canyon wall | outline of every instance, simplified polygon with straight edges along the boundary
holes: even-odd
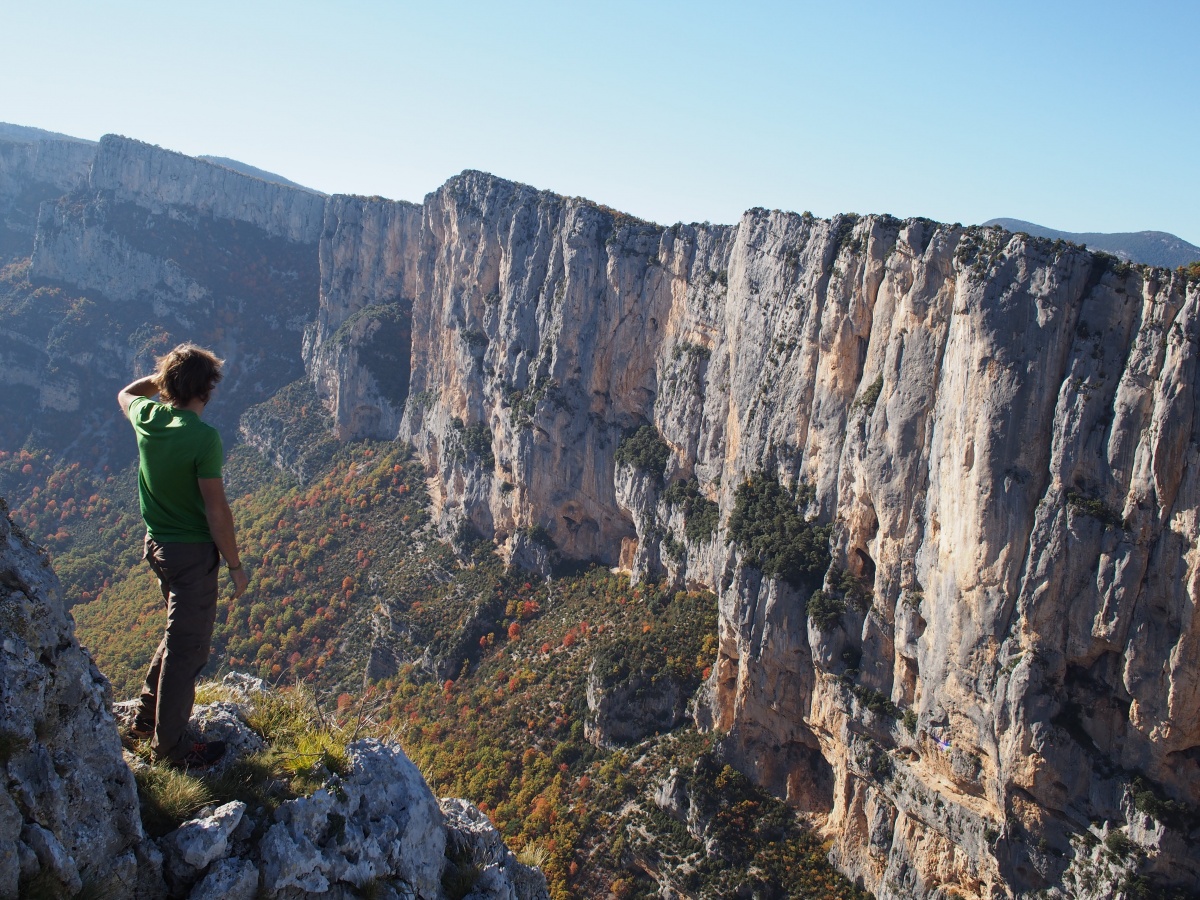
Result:
[[[41,390],[38,429],[61,407],[87,411],[170,342],[188,337],[215,346],[231,365],[213,414],[228,436],[242,414],[306,377],[329,409],[336,436],[410,440],[426,465],[442,532],[490,537],[512,561],[547,568],[565,560],[595,560],[645,578],[712,587],[720,601],[719,652],[696,712],[738,766],[812,817],[832,840],[835,861],[882,897],[1000,897],[1042,890],[1087,898],[1136,874],[1171,885],[1200,888],[1195,809],[1200,805],[1200,699],[1197,549],[1197,350],[1200,286],[1180,273],[1132,267],[1075,247],[1002,231],[879,216],[822,218],[754,209],[733,226],[654,226],[598,205],[467,171],[416,205],[362,197],[322,197],[119,138],[103,139],[85,185],[71,168],[65,198],[42,204],[26,291],[65,291],[62,325],[48,320],[46,298],[19,308],[0,337],[8,384]],[[794,492],[813,527],[829,530],[829,558],[811,578],[767,577],[730,526],[749,477]],[[300,457],[266,429],[270,411],[241,419],[242,434],[300,474]],[[712,528],[695,528],[698,508],[713,509]],[[628,449],[644,438],[652,463]]]
[[[28,252],[32,246],[41,202],[54,199],[86,183],[95,153],[95,145],[89,142],[23,136],[23,130],[13,129],[13,136],[0,135],[0,266],[12,258]]]
[[[468,171],[425,199],[419,236],[410,207],[401,226],[355,230],[353,246],[322,255],[323,306],[346,307],[333,287],[351,282],[354,260],[388,251],[392,268],[375,266],[378,294],[412,300],[411,386],[398,432],[427,461],[444,531],[476,530],[527,564],[557,554],[629,567],[636,576],[708,585],[720,595],[720,650],[699,719],[727,733],[725,748],[744,770],[823,822],[838,864],[883,897],[1000,896],[1046,888],[1086,897],[1091,883],[1117,883],[1130,872],[1194,887],[1200,866],[1187,844],[1195,819],[1162,812],[1200,805],[1200,688],[1197,607],[1196,359],[1200,286],[1176,272],[1134,268],[1072,246],[1005,232],[875,216],[832,219],[752,209],[736,226],[654,226],[589,204]],[[786,486],[809,485],[808,515],[831,527],[831,562],[823,580],[798,587],[749,565],[727,529],[742,483],[757,472]],[[622,438],[649,423],[670,449],[662,476],[617,462]],[[685,515],[663,488],[693,478],[699,495],[720,507],[715,532],[688,536]],[[807,614],[816,584],[833,613]],[[342,436],[355,434],[354,418],[342,416]]]
[[[305,375],[301,356],[303,328],[316,317],[319,282],[317,245],[324,219],[325,198],[310,191],[279,185],[126,138],[107,136],[89,149],[94,155],[86,182],[40,205],[36,236],[0,292],[5,295],[5,327],[0,337],[0,382],[15,389],[0,404],[12,421],[29,421],[27,389],[33,389],[38,417],[29,423],[34,439],[47,447],[78,439],[90,452],[127,457],[134,447],[124,430],[113,430],[113,397],[122,384],[152,370],[155,356],[186,339],[211,347],[229,364],[209,416],[231,441],[243,413]]]
[[[318,249],[321,263],[320,306],[316,319],[306,329],[303,352],[308,373],[334,418],[334,432],[338,438],[363,437],[393,438],[397,433],[408,389],[412,297],[416,294],[416,271],[403,263],[419,255],[411,245],[421,242],[421,206],[375,198],[336,196],[328,201]]]

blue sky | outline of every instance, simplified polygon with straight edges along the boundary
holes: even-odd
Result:
[[[187,153],[231,156],[328,192],[375,194],[416,201],[462,169],[476,168],[566,194],[581,195],[659,222],[735,221],[746,207],[927,216],[967,224],[1005,215],[1071,231],[1166,230],[1200,245],[1200,61],[1200,2],[1160,2],[796,2],[418,3],[393,2],[94,3],[27,0],[0,10],[0,119],[91,138],[114,131]]]

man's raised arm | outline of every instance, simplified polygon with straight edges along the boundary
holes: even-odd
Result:
[[[219,552],[227,562],[235,588],[234,598],[239,597],[245,590],[248,584],[248,576],[241,564],[236,539],[233,518],[223,487],[223,478],[201,478],[197,480],[205,507],[206,516],[211,534]]]
[[[128,409],[132,401],[138,397],[151,397],[160,392],[154,376],[147,376],[136,380],[125,387],[118,393],[117,400],[124,414],[128,418]]]

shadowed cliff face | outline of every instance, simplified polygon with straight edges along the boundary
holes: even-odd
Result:
[[[1125,828],[1151,857],[1145,870],[1185,884],[1199,878],[1184,826],[1146,828],[1128,785],[1139,775],[1164,798],[1200,805],[1200,692],[1195,545],[1200,488],[1193,477],[1198,286],[1164,270],[1135,270],[1075,248],[1006,233],[876,217],[827,220],[753,209],[734,227],[647,225],[590,204],[467,172],[415,207],[343,199],[342,219],[375,217],[321,259],[326,334],[352,309],[336,288],[359,277],[355,259],[386,257],[366,295],[412,301],[411,385],[397,436],[413,442],[435,475],[432,489],[447,532],[468,523],[523,561],[545,558],[530,526],[540,526],[564,556],[628,565],[637,575],[705,583],[720,593],[720,652],[700,718],[729,731],[728,746],[743,768],[802,808],[824,815],[839,864],[884,896],[921,896],[940,884],[976,896],[1061,885],[1078,896],[1095,861],[1083,835],[1094,820]],[[832,560],[822,595],[840,604],[828,618],[807,616],[811,591],[761,576],[726,539],[738,486],[756,471],[814,489],[807,513],[832,526]],[[622,435],[651,422],[671,449],[663,480],[615,461]],[[680,504],[665,501],[663,485],[691,478],[720,511],[716,533],[688,536]],[[357,405],[343,390],[334,406],[342,435],[354,434]],[[319,337],[310,336],[309,361],[324,354]],[[342,386],[361,376],[339,371]]]

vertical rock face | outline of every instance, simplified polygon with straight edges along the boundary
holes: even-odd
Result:
[[[318,317],[305,333],[304,358],[309,376],[334,418],[334,431],[339,439],[367,436],[388,439],[396,437],[408,390],[412,298],[416,293],[416,270],[406,263],[417,258],[421,236],[421,206],[375,198],[335,196],[328,201],[319,247],[321,265],[320,306]]]
[[[726,749],[746,772],[824,821],[837,862],[883,897],[996,896],[1043,889],[1082,896],[1127,845],[1146,857],[1125,867],[1170,884],[1197,887],[1200,748],[1197,401],[1200,284],[1163,270],[1131,268],[1077,248],[1004,232],[874,216],[830,219],[751,209],[736,226],[654,226],[588,203],[467,171],[416,205],[361,198],[325,198],[123,139],[101,141],[86,187],[41,209],[29,278],[77,292],[53,338],[32,304],[0,336],[8,387],[54,383],[53,398],[40,400],[39,422],[92,405],[91,392],[184,336],[214,345],[233,365],[227,433],[241,412],[306,374],[332,412],[336,435],[410,439],[427,464],[442,527],[492,536],[514,560],[542,564],[550,553],[626,566],[637,576],[707,584],[720,596],[720,648],[699,717],[727,732]],[[829,529],[831,562],[809,585],[763,576],[729,532],[740,486],[752,475],[803,489],[804,514]],[[616,450],[645,425],[666,445],[664,464]],[[82,163],[45,158],[47,185],[77,185]],[[33,168],[25,149],[0,158],[0,176]],[[32,828],[24,845],[57,854]],[[697,509],[712,509],[713,528],[696,527]],[[300,466],[296,454],[277,446],[279,460]]]
[[[824,816],[838,863],[882,896],[923,896],[945,888],[978,897],[1044,888],[1071,890],[1103,822],[1143,842],[1143,874],[1194,886],[1200,869],[1186,847],[1191,819],[1154,831],[1153,801],[1200,806],[1200,693],[1197,559],[1196,376],[1199,286],[1164,270],[1133,269],[1076,248],[1004,232],[882,217],[815,218],[753,209],[735,227],[656,226],[478,173],[465,173],[425,200],[418,239],[410,209],[386,280],[412,301],[411,386],[400,430],[436,473],[433,490],[447,531],[468,524],[528,561],[550,541],[566,556],[630,565],[636,574],[708,584],[720,597],[720,649],[702,718],[729,732],[727,746],[742,767],[800,807]],[[807,615],[812,590],[762,576],[727,539],[738,487],[754,472],[812,489],[807,514],[832,526],[831,562],[820,597],[829,615]],[[622,436],[650,422],[670,449],[662,480],[615,460]],[[687,533],[685,516],[662,487],[693,478],[696,493],[720,508],[715,533]],[[321,256],[331,324],[348,305],[333,287],[354,278],[330,252]],[[322,340],[313,337],[308,359],[320,359]],[[1148,793],[1134,806],[1134,778]]]
[[[134,779],[122,756],[106,682],[74,637],[74,629],[47,558],[37,552],[13,526],[0,500],[0,709],[0,760],[4,775],[4,789],[0,794],[0,898],[17,898],[20,880],[44,872],[66,897],[78,892],[85,880],[121,886],[120,893],[130,893],[137,878],[135,851],[143,836]]]

